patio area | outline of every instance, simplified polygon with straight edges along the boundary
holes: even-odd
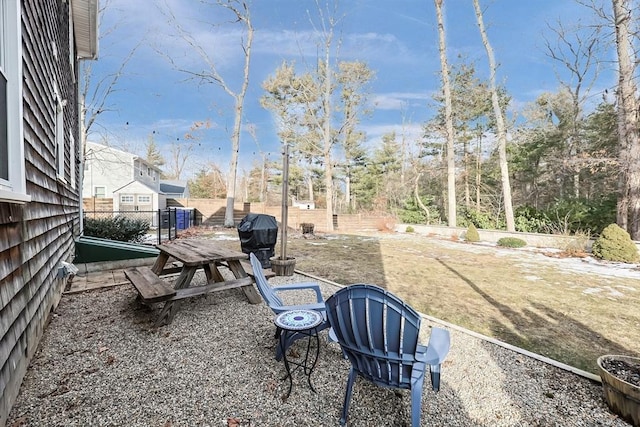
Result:
[[[283,363],[273,359],[275,347],[273,313],[265,304],[250,305],[241,290],[236,289],[185,300],[171,325],[156,328],[152,325],[159,308],[149,309],[136,302],[136,292],[132,286],[105,282],[109,287],[65,295],[52,318],[26,376],[7,425],[122,426],[319,426],[338,425],[350,363],[342,359],[339,345],[326,341],[326,330],[321,336],[320,359],[311,379],[318,393],[313,393],[300,372],[295,372],[291,396],[283,401],[289,382],[281,380],[285,373]],[[600,384],[460,331],[451,329],[451,352],[443,366],[440,392],[434,393],[427,377],[423,393],[422,426],[565,426],[570,425],[629,426],[606,408]],[[359,379],[354,388],[349,420],[349,426],[410,425],[410,393],[377,388]],[[311,280],[297,273],[292,277],[277,277],[269,280],[274,284]],[[423,343],[427,341],[432,322],[425,319],[422,324]],[[320,283],[326,298],[338,289],[331,283]]]

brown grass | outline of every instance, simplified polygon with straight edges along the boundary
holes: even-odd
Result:
[[[384,286],[404,299],[419,311],[590,372],[597,372],[596,358],[604,354],[640,355],[640,279],[617,278],[564,268],[562,263],[577,261],[538,256],[519,250],[472,245],[413,234],[401,235],[384,233],[374,236],[336,235],[304,240],[292,232],[288,241],[288,255],[296,258],[296,268],[342,284],[371,283]],[[239,249],[239,241],[227,241],[228,246]]]

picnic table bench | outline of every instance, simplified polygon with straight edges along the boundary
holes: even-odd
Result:
[[[177,312],[180,300],[222,290],[238,288],[242,289],[250,303],[256,304],[261,302],[261,298],[254,286],[253,271],[250,267],[247,254],[231,250],[217,245],[215,241],[205,240],[186,239],[155,246],[161,251],[152,267],[135,267],[125,270],[125,274],[137,291],[140,300],[146,304],[163,302],[165,303],[156,322],[156,326],[170,323]],[[207,281],[205,285],[193,285],[192,280],[198,268],[204,269]],[[225,279],[219,269],[222,265],[227,268],[233,273],[234,279]],[[179,272],[172,284],[162,278],[168,274]],[[176,260],[168,266],[170,258]]]

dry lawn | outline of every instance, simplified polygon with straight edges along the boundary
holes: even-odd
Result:
[[[561,258],[549,251],[525,249],[504,249],[482,244],[469,244],[413,234],[339,235],[318,235],[316,239],[306,239],[297,233],[290,233],[287,255],[295,257],[297,269],[343,284],[372,283],[385,287],[403,298],[419,311],[590,372],[597,372],[596,358],[604,354],[640,355],[640,276],[638,266],[622,268],[614,264],[597,263],[591,259]],[[229,240],[224,243],[235,249],[240,249],[239,240]],[[214,232],[238,236],[234,229]],[[281,250],[278,242],[276,254]]]

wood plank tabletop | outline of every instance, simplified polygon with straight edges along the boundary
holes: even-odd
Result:
[[[244,253],[228,249],[220,246],[213,240],[184,239],[182,240],[177,240],[161,244],[156,246],[160,251],[180,261],[185,265],[190,266],[197,266],[214,262],[236,260],[248,259],[248,255]]]

